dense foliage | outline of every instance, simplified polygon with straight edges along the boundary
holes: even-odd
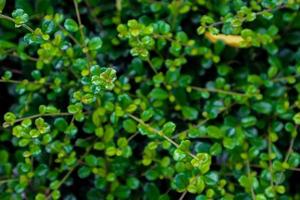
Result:
[[[234,200],[300,199],[299,185],[300,141],[297,136],[300,122],[300,47],[299,0],[78,0],[68,1],[56,0],[0,0],[0,83],[1,121],[3,125],[0,129],[0,200],[34,199],[38,200],[55,199],[71,200],[76,199],[141,199],[150,200],[187,199],[206,200],[213,199]]]

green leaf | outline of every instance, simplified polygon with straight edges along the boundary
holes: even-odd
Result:
[[[49,34],[53,32],[55,27],[55,23],[51,20],[45,20],[44,22],[43,20],[42,27],[42,31],[45,33]]]
[[[152,130],[150,129],[149,128],[149,127],[142,124],[139,124],[138,127],[139,132],[143,135],[149,135],[154,134]]]
[[[123,185],[119,186],[118,186],[114,192],[117,198],[118,197],[120,199],[128,199],[129,195],[130,197],[131,191],[127,186],[121,186]]]
[[[270,12],[264,11],[262,14],[263,17],[269,20],[273,18],[273,14]]]
[[[33,13],[33,6],[34,6],[33,2],[21,0],[15,0],[15,8],[19,8],[24,10],[24,11],[30,15],[34,14]]]
[[[35,169],[35,173],[36,175],[42,177],[40,176],[44,176],[48,173],[49,169],[47,165],[45,164],[41,164]]]
[[[222,130],[215,126],[208,126],[207,128],[207,132],[208,136],[212,137],[213,138],[219,139],[224,137],[224,132]]]
[[[138,188],[140,184],[140,182],[137,178],[133,177],[129,177],[128,179],[127,177],[126,184],[130,189],[134,189],[133,190]]]
[[[6,0],[0,0],[0,12],[1,14],[5,6],[6,2]]]
[[[83,166],[79,168],[78,171],[78,176],[82,179],[86,178],[87,177],[91,174],[91,171],[89,167]]]
[[[267,198],[262,194],[257,194],[256,196],[256,200],[267,200]]]
[[[92,83],[96,85],[98,85],[108,90],[112,90],[114,87],[114,82],[116,79],[116,70],[112,68],[106,68],[102,73],[101,71],[100,76],[92,76]]]
[[[115,134],[115,131],[111,125],[106,125],[105,128],[105,133],[103,139],[103,141],[107,143],[111,141],[113,138]]]
[[[158,57],[155,57],[151,59],[151,61],[155,69],[160,69],[162,67],[164,60],[162,58]]]
[[[130,19],[127,23],[127,24],[129,28],[130,34],[135,37],[139,36],[142,28],[141,24],[139,24],[139,22],[137,20],[133,19],[131,21]],[[121,29],[120,27],[119,29]]]
[[[201,193],[205,188],[205,183],[203,179],[203,177],[199,176],[195,177],[193,177],[189,180],[190,182],[190,183],[187,188],[187,191],[194,194],[197,193]]]
[[[105,153],[107,156],[113,156],[117,153],[117,149],[113,146],[109,146],[111,147],[107,147]]]
[[[54,122],[54,125],[57,129],[58,130],[62,132],[63,132],[68,128],[68,124],[66,120],[64,118],[60,117],[58,118],[56,118]]]
[[[86,163],[86,164],[90,166],[97,166],[98,162],[97,157],[93,155],[88,155],[84,158]]]
[[[268,77],[270,78],[274,78],[278,72],[278,67],[274,66],[271,66],[268,71]]]
[[[40,132],[36,129],[31,129],[33,130],[30,130],[29,134],[32,138],[36,138],[40,136]]]
[[[179,161],[183,159],[187,156],[185,152],[180,149],[176,149],[173,154],[173,156],[174,160]]]
[[[211,156],[209,154],[205,153],[199,153],[192,159],[191,163],[195,168],[199,168],[202,174],[203,174],[209,171],[211,163]]]
[[[155,200],[159,199],[160,193],[160,192],[156,185],[152,183],[146,183],[144,187],[144,189],[145,195],[147,200]]]
[[[201,126],[199,127],[193,127],[188,130],[188,133],[189,137],[194,138],[206,136],[207,131],[205,126]]]
[[[100,49],[102,46],[102,41],[100,37],[96,37],[92,38],[88,43],[88,46],[89,50],[93,51],[96,50]]]
[[[141,119],[145,122],[149,120],[154,114],[154,113],[153,109],[149,109],[144,111],[143,110],[141,117]]]
[[[176,175],[174,179],[174,184],[176,187],[177,188],[180,190],[182,190],[186,188],[189,184],[189,180],[186,174],[184,173],[180,173]]]
[[[1,78],[1,79],[6,80],[10,80],[12,77],[12,72],[8,71],[5,71],[2,77]]]
[[[69,105],[67,108],[69,113],[74,114],[80,112],[82,109],[82,105],[80,104],[71,105],[73,104]]]
[[[206,174],[205,173],[204,179],[205,183],[210,186],[216,185],[219,181],[219,177],[217,173],[215,172],[210,172]]]
[[[245,117],[241,119],[242,125],[242,126],[246,128],[249,127],[256,125],[257,120],[256,117],[252,116],[248,116],[246,117]]]
[[[168,122],[165,124],[164,125],[162,129],[162,131],[165,135],[170,136],[171,136],[174,131],[175,131],[176,127],[176,125],[172,122]]]
[[[297,167],[300,163],[300,155],[297,153],[291,153],[291,154],[288,160],[288,164],[292,167]]]
[[[135,121],[131,119],[126,119],[128,120],[123,121],[123,128],[129,133],[135,133],[137,130],[136,123]]]
[[[197,33],[200,35],[204,34],[206,30],[207,29],[203,26],[199,26],[197,29]]]
[[[276,194],[276,193],[272,186],[270,186],[266,188],[265,191],[266,196],[270,198],[274,198]]]
[[[22,138],[24,139],[19,140],[18,144],[20,147],[24,147],[28,145],[30,142],[30,140],[28,139]]]
[[[32,167],[31,166],[30,164],[26,163],[21,163],[20,166],[19,165],[21,171],[25,173],[30,171]]]
[[[103,137],[104,133],[104,129],[101,127],[99,127],[95,129],[95,132],[96,136],[100,137],[99,138]]]
[[[75,136],[77,134],[78,130],[78,128],[73,124],[71,124],[66,128],[65,133],[71,136]]]
[[[4,164],[8,161],[9,155],[7,151],[5,150],[0,150],[0,165],[3,164]]]
[[[238,180],[241,185],[242,186],[246,189],[250,191],[252,187],[253,188],[255,188],[253,189],[257,188],[259,183],[258,182],[256,178],[257,177],[249,177],[245,175],[243,175],[238,179],[240,180]]]
[[[163,21],[160,21],[155,24],[155,25],[157,29],[158,32],[162,34],[166,34],[170,32],[171,28],[170,25]]]
[[[207,200],[207,197],[204,195],[199,195],[194,199],[197,200]]]
[[[61,196],[61,194],[59,190],[54,190],[51,195],[54,200],[59,199]]]
[[[29,19],[29,18],[28,14],[25,13],[23,9],[17,9],[12,12],[12,16],[15,20],[15,25],[16,27],[20,27],[23,24],[27,23]]]
[[[11,112],[7,112],[4,116],[5,124],[4,122],[3,126],[9,125],[13,125],[15,122],[16,118],[15,114]]]
[[[264,114],[270,114],[272,111],[272,105],[270,103],[263,101],[262,102],[258,102],[251,105],[252,109],[254,109],[256,112]]]
[[[300,112],[298,113],[293,116],[293,120],[295,123],[295,124],[299,125],[300,123]]]
[[[159,174],[157,170],[149,169],[151,170],[149,170],[145,173],[145,177],[150,181],[152,181],[156,180],[159,176]]]
[[[168,97],[168,93],[164,90],[160,88],[154,88],[149,94],[150,97],[154,99],[161,100],[167,99]]]
[[[198,110],[195,108],[187,106],[183,106],[185,107],[182,107],[182,113],[184,117],[185,118],[189,120],[194,120],[198,118]]]
[[[39,193],[35,196],[35,200],[46,200],[47,199],[45,194]]]
[[[117,142],[118,146],[118,147],[123,148],[127,147],[128,143],[127,138],[123,137],[120,137]]]
[[[162,6],[163,5],[158,2],[153,2],[150,6],[151,11],[153,12],[157,12],[161,10]]]
[[[223,144],[225,148],[229,149],[233,149],[236,145],[236,138],[225,137],[223,141]]]
[[[215,143],[210,147],[209,151],[211,155],[216,155],[214,156],[219,155],[222,153],[222,147],[219,143]]]
[[[78,24],[72,19],[69,18],[65,20],[64,25],[64,26],[66,29],[67,30],[71,32],[77,32],[79,29]]]
[[[276,187],[276,189],[277,193],[282,194],[284,194],[286,190],[284,186],[280,185]]]

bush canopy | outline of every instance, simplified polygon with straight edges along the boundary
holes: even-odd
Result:
[[[120,199],[153,200],[193,199],[198,200],[266,200],[270,199],[287,200],[300,200],[300,154],[300,142],[298,134],[300,121],[300,22],[300,0],[74,0],[0,0],[0,116],[2,125],[0,129],[0,200],[48,200],[52,199],[75,200],[116,200]]]

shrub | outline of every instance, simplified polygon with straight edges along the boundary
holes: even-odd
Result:
[[[84,0],[63,1],[55,0],[17,0],[7,2],[0,0],[0,34],[1,112],[3,116],[3,126],[0,131],[0,199],[34,199],[38,200],[53,199],[147,199],[151,200],[186,199],[206,200],[211,199],[231,200],[236,199],[279,200],[299,199],[299,152],[300,143],[297,137],[300,121],[300,85],[299,81],[300,65],[299,0],[234,0],[164,0],[160,1],[144,0],[118,0],[114,1]]]

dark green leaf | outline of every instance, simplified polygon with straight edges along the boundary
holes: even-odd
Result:
[[[74,20],[69,18],[70,19],[66,19],[64,23],[64,27],[67,28],[65,29],[71,32],[76,32],[80,29],[79,28],[77,24],[75,20],[74,22]]]

